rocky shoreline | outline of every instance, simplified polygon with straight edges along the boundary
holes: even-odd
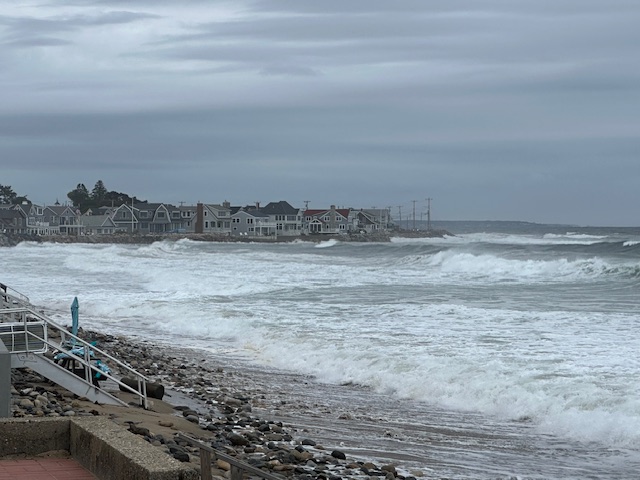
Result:
[[[53,235],[45,236],[26,234],[0,234],[0,247],[14,246],[26,241],[32,242],[110,244],[149,244],[160,241],[177,241],[183,239],[187,239],[195,241],[214,242],[259,243],[285,243],[295,241],[321,242],[333,239],[348,242],[390,242],[392,238],[440,238],[453,235],[446,230],[412,231],[402,231],[367,233],[353,233],[341,235],[304,235],[292,237],[283,236],[277,237],[237,237],[224,234],[136,234],[119,233],[106,235],[74,236],[70,235]]]
[[[210,364],[204,356],[199,357],[195,352],[173,351],[119,337],[86,331],[84,336],[98,341],[100,347],[167,388],[167,401],[155,400],[150,409],[101,406],[75,396],[28,370],[15,370],[12,374],[12,411],[14,417],[35,416],[39,417],[105,415],[180,461],[189,462],[197,469],[199,464],[198,451],[174,436],[179,432],[189,435],[258,468],[293,478],[307,480],[328,480],[378,478],[409,480],[425,475],[417,471],[402,473],[399,465],[387,463],[378,464],[352,458],[335,445],[322,445],[310,437],[309,433],[293,424],[261,418],[257,413],[286,407],[286,402],[254,383],[249,373]],[[214,467],[214,474],[221,478],[228,478],[230,466],[221,460]]]

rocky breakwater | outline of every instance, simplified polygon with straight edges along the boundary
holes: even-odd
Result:
[[[227,370],[221,366],[210,365],[205,357],[189,352],[160,350],[156,346],[131,342],[124,338],[91,333],[91,338],[97,340],[100,347],[166,387],[168,393],[166,398],[171,404],[165,415],[158,415],[164,402],[154,401],[154,415],[148,416],[139,408],[106,407],[91,404],[49,384],[30,371],[15,371],[13,377],[13,416],[51,416],[106,415],[180,461],[193,463],[195,469],[199,464],[199,449],[178,438],[175,433],[182,432],[224,453],[265,471],[280,474],[286,477],[309,480],[328,480],[378,478],[408,480],[423,476],[421,472],[403,472],[400,466],[350,458],[336,446],[319,444],[295,426],[261,418],[253,412],[269,408],[269,403],[278,402],[277,397],[266,393],[264,387],[255,383],[247,372]],[[229,477],[230,465],[219,459],[214,465],[214,473],[221,478]]]

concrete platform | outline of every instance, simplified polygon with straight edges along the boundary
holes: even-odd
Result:
[[[142,438],[130,432],[104,417],[69,418],[45,418],[3,419],[0,423],[0,460],[4,469],[13,469],[12,474],[19,472],[28,471],[29,475],[23,477],[13,476],[0,477],[1,480],[23,478],[32,480],[41,479],[63,478],[67,480],[123,480],[196,480],[200,473],[192,467],[182,464],[165,453],[152,446]],[[55,469],[65,466],[84,476],[72,477],[66,474],[57,477],[43,469],[43,465]],[[73,462],[60,462],[65,459],[42,456],[48,452],[68,452]],[[24,464],[16,465],[23,458],[27,458]],[[76,466],[81,467],[80,471],[76,471]]]
[[[34,459],[0,460],[0,480],[100,480],[96,476],[80,465],[80,463],[71,458],[38,458]]]

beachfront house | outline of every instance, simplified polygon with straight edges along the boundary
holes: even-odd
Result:
[[[359,231],[363,231],[367,233],[372,233],[388,229],[391,224],[391,219],[389,209],[378,209],[372,208],[370,209],[361,209],[358,211],[354,211],[357,218],[357,227]]]
[[[232,231],[232,219],[231,215],[232,211],[229,202],[223,202],[223,205],[215,204],[202,204],[202,216],[201,221],[202,229],[202,233],[225,234],[229,235]]]
[[[275,225],[275,231],[278,236],[299,236],[302,232],[302,215],[300,209],[294,207],[285,201],[280,201],[276,202],[272,202],[261,208],[259,208],[262,213],[267,215],[268,219],[266,223],[270,225]]]
[[[132,206],[124,204],[117,208],[113,214],[112,219],[116,226],[118,231],[146,234],[175,233],[183,233],[186,231],[184,226],[186,222],[181,213],[180,209],[170,204],[158,203],[137,203]]]
[[[269,223],[269,215],[262,213],[258,207],[248,206],[250,207],[231,207],[231,235],[240,237],[245,236],[276,236],[276,223]]]
[[[193,205],[186,206],[182,205],[178,207],[182,221],[185,233],[195,233],[196,229],[196,224],[197,206]]]
[[[185,233],[184,222],[180,209],[170,204],[158,203],[139,203],[134,205],[134,209],[138,216],[138,231],[143,234],[148,233],[154,234],[161,233]]]
[[[27,233],[27,221],[26,216],[22,210],[12,208],[14,205],[0,205],[0,233],[15,234],[23,234]]]
[[[134,233],[138,231],[138,218],[136,214],[140,212],[133,205],[123,204],[118,207],[115,210],[112,214],[112,220],[116,226],[116,231],[121,232]]]
[[[26,218],[27,226],[27,234],[34,235],[50,235],[54,232],[58,232],[58,229],[50,226],[48,222],[45,221],[44,216],[44,207],[28,202],[23,202],[13,206],[13,208],[22,212]]]
[[[79,219],[83,228],[83,232],[85,235],[106,234],[112,234],[116,232],[118,228],[112,218],[109,214],[98,215],[84,215]]]
[[[303,232],[306,234],[346,234],[357,229],[357,216],[352,214],[352,210],[348,208],[336,209],[335,205],[331,205],[330,209],[326,210],[307,209],[304,213]]]
[[[55,235],[59,234],[64,235],[78,235],[82,233],[82,226],[79,220],[80,216],[80,212],[75,207],[59,205],[43,207],[43,221],[49,226],[49,234]]]

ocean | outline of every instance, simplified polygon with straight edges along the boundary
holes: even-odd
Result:
[[[1,282],[24,294],[56,321],[70,325],[70,305],[75,295],[79,298],[81,327],[197,350],[236,367],[263,372],[282,379],[277,386],[284,400],[299,407],[298,418],[308,430],[362,458],[382,457],[432,478],[635,479],[640,467],[640,229],[588,228],[508,222],[454,222],[441,225],[454,234],[443,238],[395,239],[390,243],[300,242],[269,244],[162,241],[150,245],[25,243],[2,249]],[[296,412],[272,413],[295,419]]]

